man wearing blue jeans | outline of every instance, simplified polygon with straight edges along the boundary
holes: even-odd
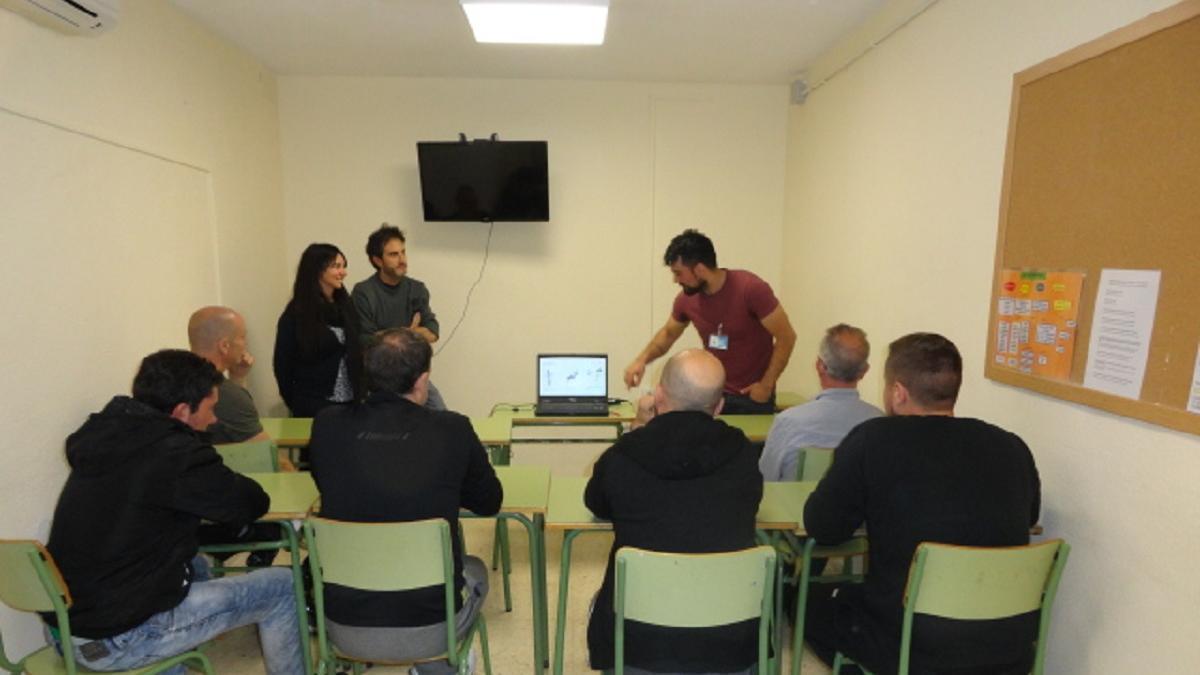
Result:
[[[66,454],[71,470],[57,504],[48,545],[74,600],[68,612],[75,657],[81,665],[94,670],[129,670],[185,652],[232,628],[257,623],[268,675],[297,675],[304,671],[290,569],[268,569],[237,577],[209,579],[207,564],[198,555],[196,533],[202,519],[237,527],[247,525],[267,511],[269,498],[255,482],[228,469],[201,432],[212,423],[222,375],[204,358],[183,350],[164,350],[145,357],[133,382],[132,397],[118,396],[66,440]],[[62,642],[53,614],[43,615],[55,644]]]

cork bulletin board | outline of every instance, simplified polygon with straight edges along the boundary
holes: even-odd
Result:
[[[996,311],[991,312],[986,376],[990,379],[1187,432],[1200,434],[1200,414],[1187,411],[1200,343],[1200,0],[1187,0],[1015,75],[1002,191],[992,299],[993,309],[1002,296],[1006,269],[1083,274],[1070,372],[1056,380],[997,365],[991,353],[1000,329]],[[1103,269],[1162,271],[1141,394],[1135,400],[1083,387],[1099,278]]]

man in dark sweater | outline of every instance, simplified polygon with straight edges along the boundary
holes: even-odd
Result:
[[[247,332],[245,319],[233,309],[221,306],[206,306],[193,313],[188,322],[189,345],[192,352],[207,359],[221,372],[229,374],[218,387],[219,399],[214,411],[216,422],[207,430],[213,442],[219,444],[270,439],[264,431],[253,399],[246,387],[246,381],[255,360],[247,348]]]
[[[377,273],[355,285],[351,295],[360,321],[360,336],[366,345],[375,333],[385,329],[407,327],[431,344],[439,340],[439,324],[430,304],[430,293],[424,283],[407,275],[407,261],[406,240],[402,231],[396,227],[385,223],[369,236],[366,249],[369,260]],[[426,406],[436,410],[446,410],[446,405],[436,387],[430,382]]]
[[[494,515],[500,508],[503,490],[467,417],[456,413],[425,408],[432,348],[411,328],[384,330],[364,354],[364,368],[371,391],[363,405],[332,407],[320,412],[315,419],[310,447],[313,474],[321,494],[321,516],[333,519],[358,522],[393,522],[443,518],[450,523],[455,569],[456,625],[461,636],[481,609],[488,590],[486,566],[476,556],[464,556],[458,514],[463,507],[481,515]],[[366,660],[401,661],[431,657],[446,652],[444,593],[440,585],[399,592],[371,592],[330,584],[325,585],[326,623],[331,641],[343,652]],[[411,671],[424,675],[455,672],[446,660],[422,663]]]
[[[212,423],[222,376],[208,360],[184,350],[163,350],[145,358],[134,380],[131,397],[118,396],[66,440],[66,453],[71,470],[56,507],[48,545],[75,602],[68,612],[76,660],[91,670],[129,670],[191,649],[234,627],[257,623],[268,674],[277,675],[304,672],[291,573],[285,569],[270,569],[222,579],[208,579],[208,566],[197,553],[196,531],[202,519],[237,527],[254,521],[268,509],[269,497],[255,482],[228,469],[210,444],[197,434]],[[61,639],[53,615],[43,615],[56,642]]]
[[[673,553],[714,553],[745,549],[755,546],[755,520],[763,489],[756,453],[743,433],[714,418],[721,408],[725,374],[720,361],[704,350],[687,350],[668,360],[654,394],[653,416],[646,424],[626,434],[599,457],[585,491],[585,503],[596,516],[613,521],[615,536],[605,575],[587,628],[591,667],[602,670],[614,667],[614,559],[617,549],[626,546]],[[634,675],[646,673],[750,673],[756,658],[758,620],[713,628],[667,628],[626,620],[625,672]]]
[[[961,381],[962,359],[952,342],[937,334],[914,333],[892,342],[885,367],[885,417],[869,420],[854,428],[835,451],[833,465],[805,505],[805,527],[821,543],[842,542],[865,525],[869,542],[869,570],[864,584],[830,588],[817,585],[810,590],[805,636],[818,655],[828,663],[837,649],[878,675],[897,671],[905,585],[916,544],[929,541],[970,546],[1011,546],[1028,544],[1030,525],[1037,523],[1040,504],[1039,477],[1030,451],[1018,436],[980,420],[955,417],[953,413]],[[1037,627],[1037,612],[1003,620],[963,622],[922,615],[915,617],[910,672],[968,674],[1028,673]]]

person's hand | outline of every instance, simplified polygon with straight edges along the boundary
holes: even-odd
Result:
[[[238,382],[245,380],[254,363],[254,358],[249,351],[244,351],[238,362],[232,365],[229,369],[229,379]]]
[[[635,360],[624,370],[624,382],[628,388],[634,388],[640,384],[645,372],[645,364],[639,360]]]
[[[646,394],[638,399],[636,416],[631,425],[631,429],[635,429],[643,426],[657,415],[654,398],[653,394]]]
[[[761,382],[756,382],[740,390],[740,393],[748,396],[754,401],[758,403],[765,403],[769,401],[772,393],[772,387],[765,385]]]
[[[421,316],[420,312],[414,312],[412,321],[410,323],[409,329],[420,335],[423,339],[430,343],[435,342],[437,338],[430,330],[421,326]]]

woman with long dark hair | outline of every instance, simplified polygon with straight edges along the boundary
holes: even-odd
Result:
[[[361,351],[357,315],[344,285],[346,259],[338,247],[325,243],[309,244],[302,255],[297,269],[292,298],[278,320],[273,367],[280,394],[294,417],[312,417],[322,408],[332,404],[351,402],[364,393],[361,374]]]

